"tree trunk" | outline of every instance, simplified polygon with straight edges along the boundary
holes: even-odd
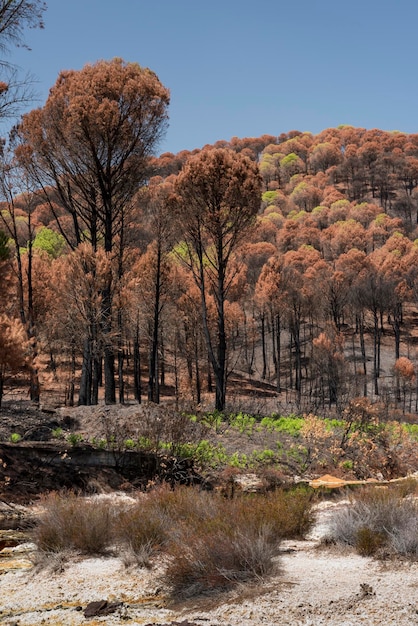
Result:
[[[281,324],[280,315],[276,315],[276,348],[277,360],[276,375],[277,379],[276,388],[277,393],[281,393]]]
[[[118,312],[118,380],[119,402],[120,404],[124,404],[125,400],[125,392],[124,369],[124,348],[122,340],[123,332],[123,325],[122,314],[120,310]]]
[[[125,400],[125,392],[124,369],[124,353],[121,345],[118,350],[118,381],[119,399],[119,403],[124,404]]]
[[[373,312],[374,326],[373,338],[374,350],[373,372],[374,390],[375,395],[379,395],[378,381],[379,375],[379,369],[378,365],[379,361],[380,337],[379,323],[377,313],[376,311]]]
[[[163,330],[161,328],[160,335],[160,353],[159,364],[160,373],[159,371],[160,377],[160,387],[165,385],[166,364],[165,359],[165,347]]]
[[[363,316],[361,313],[359,317],[358,316],[359,326],[360,346],[362,358],[363,370],[364,379],[363,386],[363,393],[364,397],[367,397],[367,359],[365,346],[364,327],[364,321]]]
[[[265,313],[263,312],[260,319],[261,321],[261,331],[262,353],[262,361],[263,365],[262,370],[262,380],[266,379],[267,366],[266,353],[265,327]]]
[[[99,400],[99,388],[102,384],[102,359],[100,355],[96,349],[92,363],[92,373],[91,396],[91,405],[97,405]]]
[[[302,370],[301,361],[301,351],[300,328],[300,321],[297,312],[295,312],[291,324],[291,333],[293,338],[293,342],[295,353],[295,388],[299,395],[301,391]]]
[[[116,404],[115,364],[115,359],[114,350],[111,337],[112,325],[112,301],[110,284],[109,283],[103,291],[102,296],[103,297],[101,315],[102,327],[102,331],[104,339],[104,358],[103,363],[104,371],[105,393],[105,404]]]
[[[199,354],[197,338],[196,337],[195,346],[195,365],[196,387],[196,400],[197,404],[201,404],[201,384],[200,375],[199,358]]]
[[[40,386],[37,365],[36,367],[37,357],[37,339],[35,329],[35,316],[33,298],[33,278],[32,263],[33,259],[32,242],[31,214],[29,210],[28,217],[29,240],[28,243],[28,267],[27,272],[28,294],[27,334],[31,348],[30,381],[30,399],[38,405],[40,401]]]
[[[155,287],[153,307],[153,318],[151,336],[151,346],[149,364],[149,373],[148,396],[149,401],[159,403],[158,359],[159,335],[160,302],[161,288],[161,249],[158,245],[157,253],[156,266]]]
[[[226,355],[227,347],[225,325],[224,303],[225,301],[225,269],[221,263],[219,263],[218,274],[218,284],[216,297],[218,313],[218,335],[217,358],[217,366],[215,370],[216,400],[215,409],[222,412],[225,408],[226,398]],[[222,252],[218,249],[218,259],[222,259]],[[219,243],[219,248],[222,248]]]
[[[112,345],[106,345],[104,349],[104,369],[105,391],[105,405],[116,404],[116,396],[115,373],[115,366],[114,351]]]
[[[139,333],[139,325],[137,321],[133,349],[134,376],[134,396],[138,403],[141,404],[141,371],[140,367],[141,361],[140,356]]]
[[[76,357],[75,346],[72,342],[71,351],[71,359],[70,380],[69,387],[67,396],[66,401],[67,405],[71,407],[74,406],[75,384],[76,362]]]
[[[90,337],[86,337],[84,342],[83,351],[83,356],[79,395],[79,400],[78,402],[79,406],[91,406],[92,377],[92,346]]]
[[[224,319],[224,291],[223,287],[224,283],[223,276],[221,276],[221,269],[218,270],[218,290],[216,294],[216,300],[218,317],[217,322],[217,349],[215,353],[210,334],[209,325],[209,320],[206,301],[206,291],[204,273],[204,266],[203,259],[199,259],[200,280],[198,284],[201,296],[203,329],[207,346],[208,354],[215,380],[215,406],[216,410],[223,411],[225,407],[225,374],[226,352],[226,341]]]

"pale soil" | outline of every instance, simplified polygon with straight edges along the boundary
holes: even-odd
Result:
[[[94,558],[81,560],[65,559],[61,571],[52,571],[51,567],[39,570],[33,568],[0,570],[0,623],[19,626],[101,624],[162,624],[179,623],[212,626],[288,626],[334,626],[383,625],[410,626],[418,623],[418,563],[392,562],[380,563],[336,548],[328,549],[319,546],[320,538],[326,532],[327,520],[337,504],[327,502],[320,505],[317,524],[308,541],[284,541],[282,554],[279,559],[280,570],[276,575],[255,587],[243,587],[230,594],[170,605],[158,580],[158,567],[149,570],[139,569],[126,569],[121,560],[114,558]],[[115,614],[85,619],[83,612],[88,603],[97,600],[119,601],[123,603]],[[20,555],[20,565],[25,566],[24,555]]]

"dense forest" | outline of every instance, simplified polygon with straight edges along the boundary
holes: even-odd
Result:
[[[169,93],[152,71],[117,58],[61,73],[44,106],[24,115],[4,144],[1,156],[0,269],[0,394],[28,393],[35,403],[49,397],[60,403],[85,405],[170,398],[224,409],[238,398],[270,397],[270,407],[287,405],[302,410],[323,411],[342,408],[354,398],[368,395],[404,412],[417,410],[418,395],[415,321],[418,315],[418,135],[342,126],[314,134],[298,131],[218,142],[190,152],[156,154],[168,120]]]

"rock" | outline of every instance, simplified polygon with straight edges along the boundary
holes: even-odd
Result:
[[[115,612],[122,604],[121,602],[112,602],[110,603],[106,600],[96,601],[90,602],[87,606],[84,611],[84,616],[87,618],[98,616],[103,616],[111,614]]]
[[[28,508],[0,500],[0,530],[18,529],[23,527],[27,527],[32,521],[32,516]]]

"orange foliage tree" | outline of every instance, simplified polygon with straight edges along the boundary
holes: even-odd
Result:
[[[21,369],[24,365],[26,361],[27,339],[24,327],[18,319],[10,318],[6,315],[2,314],[0,317],[0,407],[3,397],[5,376],[7,371],[16,371]]]
[[[229,272],[235,252],[246,236],[248,230],[254,222],[261,205],[261,179],[256,164],[247,157],[224,149],[203,151],[188,161],[176,182],[176,191],[178,195],[178,213],[184,245],[180,256],[188,266],[200,290],[203,326],[210,360],[213,369],[216,387],[216,409],[221,410],[225,409],[226,393],[226,369],[227,345],[225,323],[225,303],[233,278]],[[216,338],[211,334],[208,321],[207,298],[210,292],[215,298],[217,313],[217,327]]]
[[[137,63],[125,63],[121,58],[85,66],[81,71],[62,71],[44,106],[24,116],[18,130],[20,142],[16,150],[18,158],[42,190],[45,198],[54,214],[56,196],[71,218],[75,242],[56,217],[62,234],[72,248],[87,239],[95,252],[102,244],[105,252],[116,256],[119,262],[118,278],[123,272],[122,262],[127,222],[134,195],[148,175],[149,160],[166,127],[169,93],[151,70],[142,68]],[[105,401],[110,404],[116,401],[112,316],[115,284],[111,281],[103,286],[101,319],[100,323],[103,342]],[[86,378],[82,376],[80,397],[91,401],[86,394]],[[85,361],[83,370],[89,378],[86,368],[93,358],[84,351]]]

